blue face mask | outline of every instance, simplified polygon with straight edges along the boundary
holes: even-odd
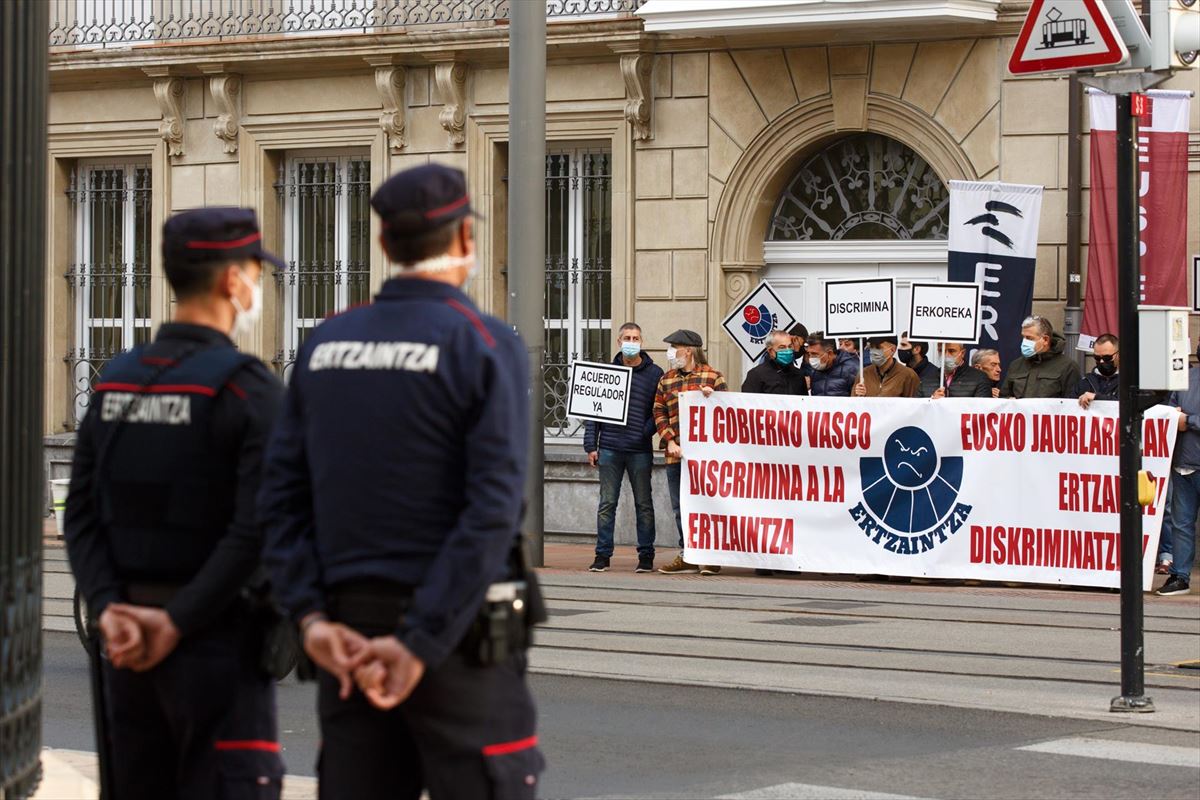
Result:
[[[1033,341],[1026,339],[1022,339],[1020,347],[1022,355],[1027,358],[1029,358],[1035,355],[1036,351],[1035,345]]]
[[[623,342],[621,348],[621,352],[624,357],[632,359],[638,356],[641,351],[641,344],[630,342]]]
[[[777,351],[776,350],[775,359],[781,366],[790,366],[794,360],[794,351],[789,348],[784,348]]]

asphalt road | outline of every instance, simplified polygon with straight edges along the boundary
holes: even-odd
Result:
[[[1200,793],[1200,734],[1129,727],[1116,718],[1109,723],[876,701],[536,675],[531,678],[541,713],[540,734],[549,765],[540,790],[543,797],[593,798],[598,797],[692,798],[730,796],[749,798],[1020,798],[1141,798],[1194,800]],[[79,750],[93,750],[86,666],[82,649],[71,634],[45,634],[44,745]],[[279,687],[281,737],[290,774],[312,775],[317,738],[313,687],[288,681]]]

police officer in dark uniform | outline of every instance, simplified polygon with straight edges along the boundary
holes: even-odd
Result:
[[[163,229],[163,267],[176,299],[174,321],[162,325],[155,340],[112,359],[100,376],[78,433],[65,519],[65,541],[73,573],[103,636],[106,656],[100,677],[108,732],[99,748],[110,753],[106,780],[115,799],[278,798],[283,773],[276,733],[274,683],[259,667],[263,631],[248,608],[245,592],[259,566],[262,538],[254,515],[263,451],[282,400],[282,387],[262,362],[235,349],[230,334],[252,328],[261,308],[261,262],[282,263],[263,249],[254,211],[240,208],[212,208],[184,212],[168,220]]]
[[[417,798],[425,788],[433,799],[533,797],[543,761],[537,746],[534,703],[526,685],[523,632],[512,631],[512,613],[529,608],[520,594],[519,533],[528,450],[528,361],[522,341],[507,324],[479,312],[462,289],[474,266],[471,206],[461,171],[429,164],[399,173],[380,186],[370,202],[382,221],[381,243],[392,263],[391,276],[373,302],[328,319],[315,329],[298,354],[280,424],[269,446],[259,507],[267,538],[265,558],[283,603],[299,625],[306,651],[321,669],[318,702],[322,740],[318,769],[322,799]]]

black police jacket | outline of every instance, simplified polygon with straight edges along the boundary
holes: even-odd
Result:
[[[521,519],[529,439],[528,362],[523,342],[507,324],[479,312],[464,293],[444,283],[400,277],[386,282],[375,301],[326,320],[314,330],[298,353],[282,418],[269,446],[259,505],[266,536],[265,560],[282,603],[296,619],[326,608],[326,590],[341,584],[380,579],[413,587],[414,595],[396,636],[430,667],[436,666],[461,640],[481,603],[487,586],[503,577]]]
[[[753,393],[795,395],[808,395],[808,389],[803,371],[794,364],[784,367],[773,359],[769,359],[749,370],[741,388],[743,393]]]
[[[138,583],[170,584],[180,587],[165,608],[182,635],[196,631],[228,608],[258,566],[262,539],[254,518],[254,500],[261,468],[261,454],[281,401],[282,386],[261,361],[237,351],[229,338],[212,328],[171,322],[162,326],[155,341],[114,358],[103,370],[78,433],[64,524],[64,536],[72,569],[93,614],[98,614],[109,602],[124,599],[127,586]]]

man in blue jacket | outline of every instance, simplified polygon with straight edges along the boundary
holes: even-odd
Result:
[[[810,394],[814,396],[850,396],[855,382],[859,379],[860,365],[857,356],[839,348],[835,339],[826,339],[821,332],[814,332],[807,340],[808,363],[812,369]]]
[[[627,473],[634,498],[638,544],[638,573],[653,571],[654,547],[656,535],[651,481],[653,457],[652,441],[656,428],[653,416],[653,405],[657,386],[663,372],[642,349],[642,330],[636,323],[626,322],[619,330],[620,351],[612,363],[632,367],[629,410],[626,425],[588,421],[585,425],[584,448],[591,466],[599,468],[600,496],[597,518],[597,541],[591,571],[602,572],[608,570],[614,547],[615,520],[623,476]]]

